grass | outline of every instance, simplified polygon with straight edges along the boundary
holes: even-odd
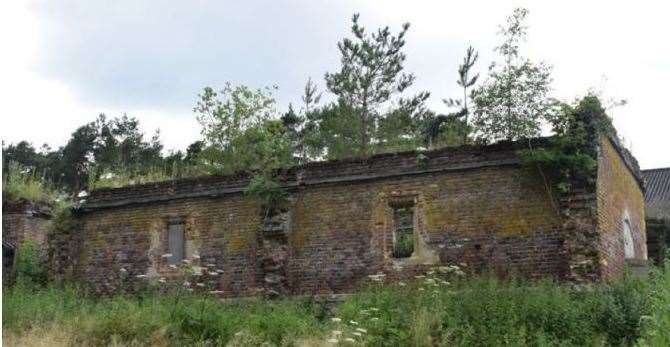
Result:
[[[191,165],[175,165],[168,167],[153,167],[143,172],[133,172],[127,169],[121,168],[113,172],[98,172],[97,168],[92,169],[89,175],[88,186],[89,189],[116,188],[133,185],[168,181],[183,178],[201,176],[206,173],[202,168]]]
[[[449,267],[436,269],[410,283],[382,284],[373,281],[367,289],[340,304],[334,316],[329,316],[321,306],[306,299],[288,299],[276,301],[250,300],[220,301],[212,297],[188,294],[178,299],[172,294],[149,294],[96,298],[76,289],[50,287],[36,288],[20,284],[3,292],[3,336],[10,345],[51,345],[137,345],[167,346],[195,345],[248,346],[330,346],[334,345],[405,346],[657,346],[670,343],[670,267],[654,271],[649,281],[627,277],[611,284],[586,287],[574,287],[549,281],[529,282],[520,280],[502,281],[486,276],[468,279]]]
[[[23,166],[15,162],[10,162],[7,166],[3,173],[3,200],[8,200],[12,201],[25,200],[33,202],[47,203],[51,203],[55,201],[57,197],[57,192],[51,187],[33,170]]]

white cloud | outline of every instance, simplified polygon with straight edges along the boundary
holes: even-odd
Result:
[[[147,133],[160,127],[166,148],[183,148],[198,137],[198,125],[190,109],[200,88],[208,84],[216,86],[227,80],[257,86],[276,83],[280,85],[279,101],[282,106],[298,100],[301,88],[309,75],[323,88],[322,75],[337,66],[336,41],[348,31],[350,14],[360,12],[362,22],[369,28],[387,24],[395,31],[406,20],[412,23],[407,42],[407,69],[417,75],[415,90],[430,90],[433,94],[431,106],[441,108],[440,99],[454,95],[457,64],[469,43],[481,51],[479,70],[484,73],[495,44],[497,27],[516,5],[530,8],[528,54],[535,59],[542,59],[554,65],[555,91],[558,96],[569,99],[582,95],[591,87],[603,89],[606,96],[628,99],[630,105],[611,111],[615,124],[644,168],[670,166],[670,135],[670,118],[664,102],[665,81],[670,80],[670,25],[665,17],[670,13],[667,2],[659,1],[473,1],[456,2],[436,1],[411,2],[396,0],[322,2],[291,0],[270,3],[250,0],[244,3],[213,1],[193,3],[119,1],[111,5],[101,3],[57,2],[0,2],[0,39],[4,53],[0,58],[0,113],[3,139],[7,141],[30,140],[37,145],[46,142],[54,146],[63,145],[75,127],[92,120],[100,111],[115,116],[125,113],[138,117]]]

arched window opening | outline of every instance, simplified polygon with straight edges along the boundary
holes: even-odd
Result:
[[[624,218],[623,229],[624,252],[626,259],[635,258],[635,252],[632,234],[631,229],[630,221],[627,217],[625,220]]]

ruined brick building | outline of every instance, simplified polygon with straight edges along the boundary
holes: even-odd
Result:
[[[389,279],[411,276],[439,264],[466,263],[469,272],[491,271],[503,276],[512,274],[535,278],[546,276],[575,281],[601,281],[621,275],[627,262],[644,262],[647,257],[643,185],[636,162],[626,150],[605,136],[599,141],[597,178],[594,182],[573,187],[569,193],[560,193],[540,170],[522,165],[516,152],[525,144],[503,143],[493,145],[447,148],[423,153],[409,152],[377,155],[367,158],[311,163],[286,175],[284,184],[290,193],[288,209],[270,223],[261,216],[259,202],[244,194],[249,178],[243,175],[205,177],[92,191],[78,212],[80,230],[55,243],[61,245],[61,270],[92,285],[98,292],[113,291],[120,268],[132,278],[143,275],[169,278],[177,273],[169,265],[196,255],[199,265],[212,264],[221,271],[217,286],[224,296],[256,295],[260,290],[284,294],[325,294],[350,292],[358,288],[370,274],[385,273]]]

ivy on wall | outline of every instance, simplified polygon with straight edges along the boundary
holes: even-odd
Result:
[[[532,148],[529,141],[529,148],[521,150],[518,153],[524,165],[538,168],[544,172],[548,172],[556,183],[555,188],[562,193],[567,193],[573,188],[574,184],[594,184],[596,177],[598,146],[599,136],[603,135],[616,138],[616,132],[599,99],[594,95],[587,95],[574,106],[563,104],[560,110],[551,120],[552,125],[555,135],[549,139],[549,145],[541,148]]]

